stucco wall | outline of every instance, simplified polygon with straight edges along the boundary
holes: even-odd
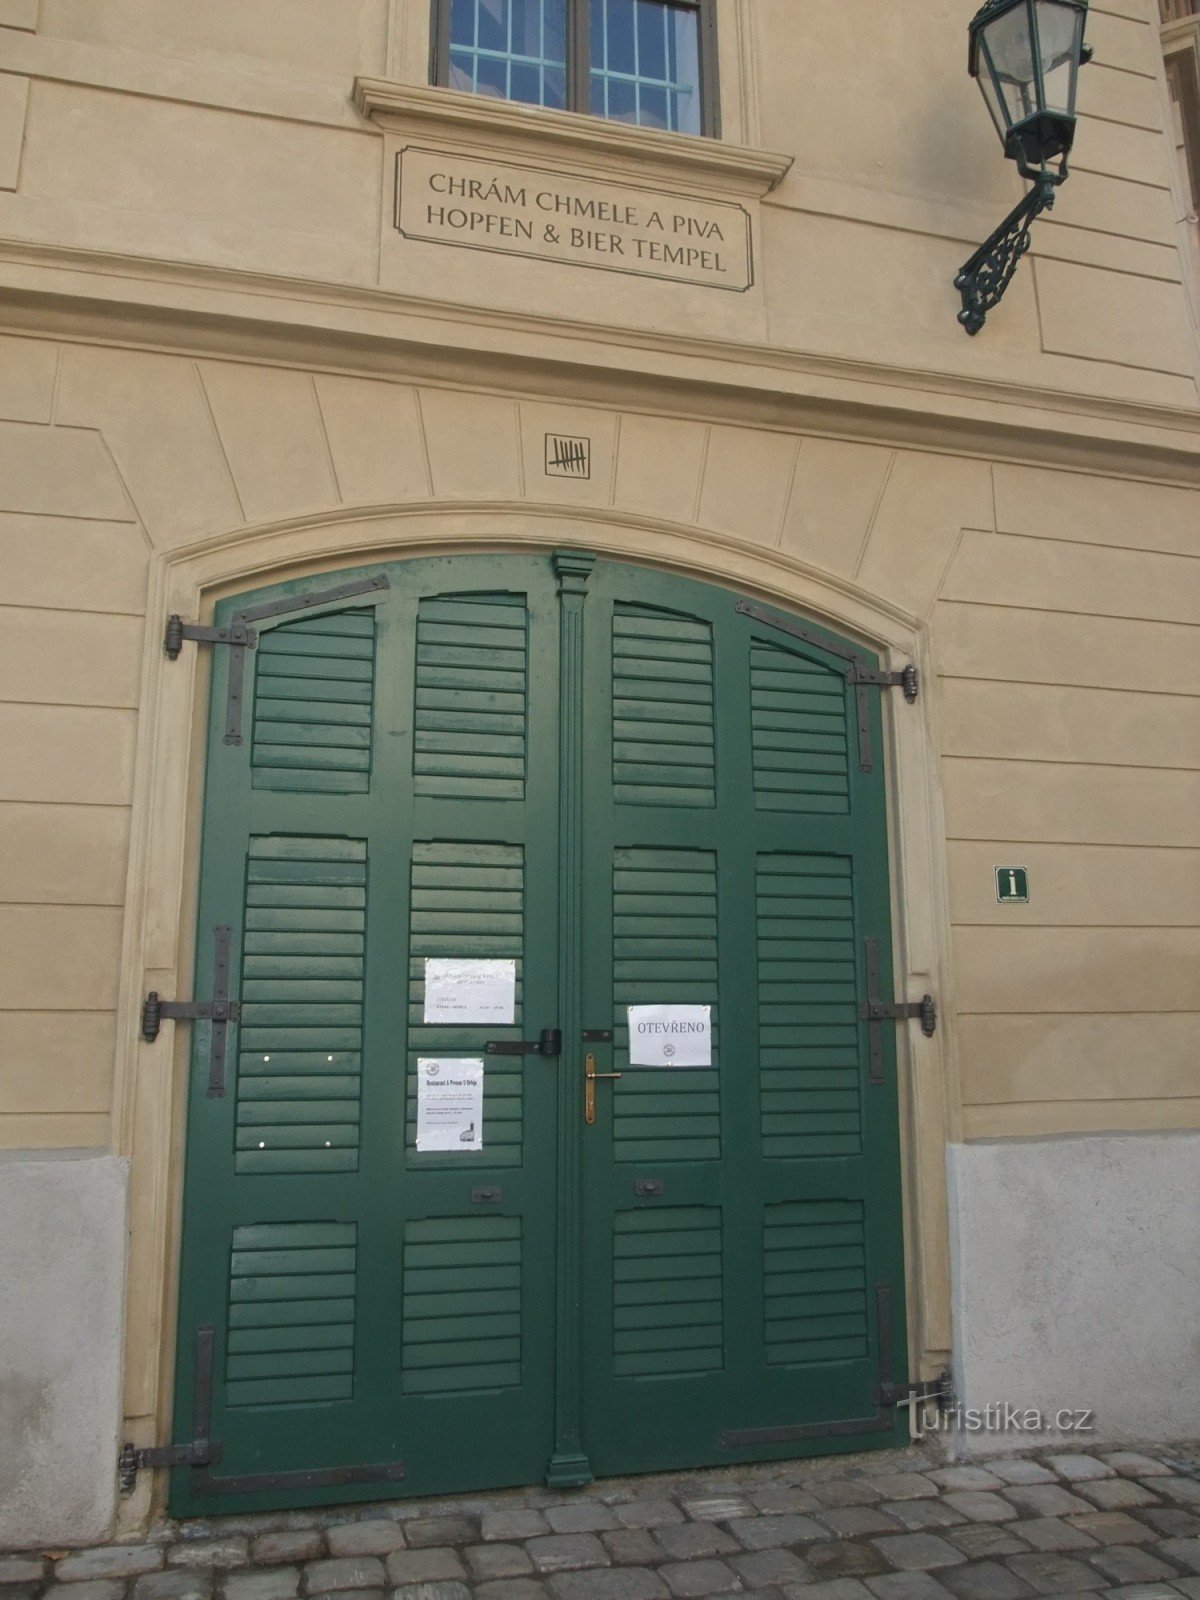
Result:
[[[985,342],[966,340],[954,320],[953,274],[1022,192],[964,67],[968,7],[957,0],[875,10],[868,29],[848,8],[783,0],[717,0],[725,138],[798,157],[762,216],[763,290],[709,305],[704,318],[744,345],[811,351],[884,366],[958,373],[1171,405],[1196,405],[1196,352],[1180,280],[1155,0],[1116,0],[1092,8],[1089,29],[1097,60],[1083,72],[1075,175],[1038,231],[1035,262],[1019,275]],[[9,0],[0,18],[8,77],[0,117],[0,232],[20,241],[361,285],[516,311],[537,307],[585,323],[686,333],[697,326],[696,298],[619,275],[541,268],[531,297],[528,271],[468,250],[410,251],[395,273],[388,270],[387,141],[349,102],[358,74],[421,86],[428,81],[430,5],[409,0],[258,0],[251,13],[237,0],[164,7],[141,1]],[[554,167],[563,155],[547,140],[540,165]]]
[[[40,1155],[0,1152],[0,1283],[0,1441],[0,1548],[86,1545],[107,1537],[116,1502],[116,1458],[120,1441],[127,1162],[88,1152],[59,1151]]]
[[[950,1148],[955,1397],[966,1411],[1005,1404],[1051,1417],[1062,1409],[1090,1413],[1090,1431],[1067,1440],[1075,1448],[1104,1442],[1177,1440],[1200,1435],[1200,1281],[1194,1268],[1200,1253],[1200,1135],[1139,1135],[984,1142]],[[949,1436],[962,1454],[1000,1453],[1053,1441],[1039,1432],[969,1430],[964,1426]]]

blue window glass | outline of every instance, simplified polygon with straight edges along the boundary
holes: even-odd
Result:
[[[450,51],[448,81],[450,88],[562,109],[566,107],[566,0],[450,0]]]
[[[702,132],[699,14],[694,4],[671,4],[668,0],[590,0],[590,109],[596,115],[692,134]]]
[[[702,103],[702,53],[712,49],[712,0],[435,0],[439,23],[440,81],[462,91],[560,109],[585,110],[606,118],[689,134],[711,131],[716,109]],[[702,17],[708,21],[702,45]]]

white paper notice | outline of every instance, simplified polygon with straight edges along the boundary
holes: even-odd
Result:
[[[419,1058],[416,1146],[419,1152],[444,1151],[477,1151],[482,1149],[484,1064],[482,1060]]]
[[[424,965],[425,987],[424,1022],[428,1024],[479,1024],[512,1025],[515,1020],[516,961],[511,959],[426,958]]]
[[[681,1067],[707,1067],[712,1065],[711,1007],[707,1005],[647,1005],[628,1007],[629,1061],[631,1066]]]

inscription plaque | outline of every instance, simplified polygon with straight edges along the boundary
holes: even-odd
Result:
[[[404,238],[467,247],[744,293],[754,283],[750,216],[742,206],[510,163],[498,163],[409,146],[397,154],[395,227]]]

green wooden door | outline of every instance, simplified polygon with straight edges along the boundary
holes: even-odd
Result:
[[[725,591],[565,552],[557,556],[436,558],[289,585],[224,604],[217,619],[257,630],[253,648],[215,651],[195,991],[203,999],[222,984],[242,1010],[233,1023],[195,1023],[184,1204],[175,1438],[214,1441],[208,1460],[173,1473],[172,1510],[193,1513],[432,1493],[884,1443],[898,1436],[895,1410],[877,1403],[904,1335],[893,1041],[884,1035],[872,1065],[857,1005],[864,992],[864,938],[877,938],[886,982],[888,895],[881,772],[860,772],[845,657],[743,613]],[[417,1061],[429,1058],[484,1061],[483,1149],[442,1153],[415,1148]],[[516,961],[516,1011],[512,1026],[426,1023],[424,962],[437,956]],[[640,1002],[711,1005],[716,1043],[711,1069],[628,1069],[623,1008]],[[489,1053],[559,1029],[561,1055]],[[593,1123],[584,1122],[587,1055],[601,1072]]]
[[[886,953],[890,919],[878,691],[872,694],[870,772],[861,770],[856,693],[847,686],[845,656],[780,629],[784,615],[739,613],[733,596],[707,586],[614,566],[596,568],[588,594],[586,681],[585,1014],[614,1038],[594,1047],[598,1071],[622,1074],[596,1084],[596,1122],[584,1132],[585,1436],[596,1472],[645,1471],[889,1442],[907,1435],[905,1422],[876,1401],[904,1339],[894,1038],[875,1040],[888,1065],[873,1084],[866,1026],[859,1020],[868,936]],[[709,1005],[714,1039],[710,1068],[631,1067],[626,1008],[659,1003]]]

